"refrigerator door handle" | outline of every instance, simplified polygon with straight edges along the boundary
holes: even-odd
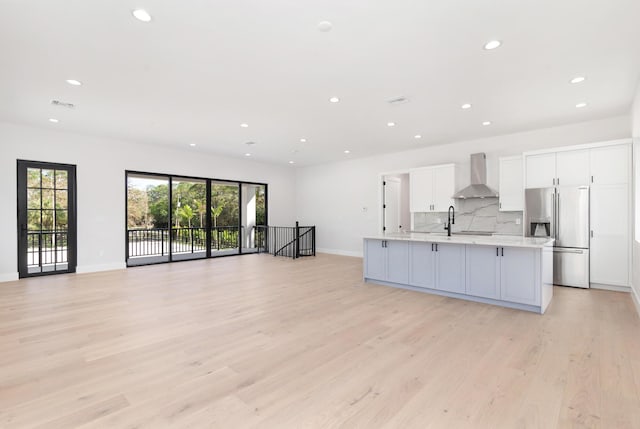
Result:
[[[558,239],[559,235],[559,230],[560,210],[560,194],[558,191],[556,195],[557,201],[556,208],[555,213],[556,211],[556,226],[555,230],[556,234],[556,240]]]
[[[556,253],[564,253],[583,254],[584,252],[584,250],[578,249],[573,249],[559,248],[555,248],[552,250]]]

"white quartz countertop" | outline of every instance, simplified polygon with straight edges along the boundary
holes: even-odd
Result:
[[[364,239],[408,241],[440,243],[466,244],[511,247],[517,247],[540,248],[553,246],[554,240],[549,238],[538,238],[517,236],[501,235],[484,236],[480,235],[453,235],[449,238],[446,234],[432,233],[393,233],[389,234],[383,234],[364,237]]]

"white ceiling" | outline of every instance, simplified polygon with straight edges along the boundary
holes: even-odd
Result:
[[[303,165],[408,149],[427,145],[627,114],[640,70],[640,0],[459,0],[455,1],[415,0],[223,0],[0,0],[0,120],[30,124],[49,128],[179,147],[189,151],[208,151],[242,157],[249,150],[256,160]],[[146,8],[154,18],[147,25],[130,16],[134,8]],[[52,98],[77,104],[73,111],[49,105]],[[482,50],[484,42],[499,38],[504,44],[494,51]],[[333,31],[319,32],[316,25],[324,19],[333,22]],[[400,96],[409,97],[410,103],[392,106],[385,101]],[[576,75],[586,75],[586,82],[574,85],[567,82]],[[81,88],[68,85],[66,79],[82,80]],[[462,111],[460,104],[471,102],[474,108]],[[339,96],[340,103],[328,103],[331,96]],[[57,125],[47,122],[50,116],[61,120]],[[587,108],[576,109],[576,103],[587,102]],[[494,122],[490,127],[480,125],[485,119]],[[249,149],[244,142],[258,142]]]

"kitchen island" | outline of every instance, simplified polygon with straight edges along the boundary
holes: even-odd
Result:
[[[553,239],[510,236],[445,235],[424,233],[400,233],[364,237],[364,281],[440,295],[541,313],[545,312],[553,296]]]

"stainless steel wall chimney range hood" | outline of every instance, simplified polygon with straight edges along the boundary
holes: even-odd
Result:
[[[471,184],[465,188],[455,193],[453,197],[457,199],[480,198],[493,198],[498,197],[498,192],[492,189],[486,185],[486,157],[485,153],[477,153],[470,156],[470,174]]]

